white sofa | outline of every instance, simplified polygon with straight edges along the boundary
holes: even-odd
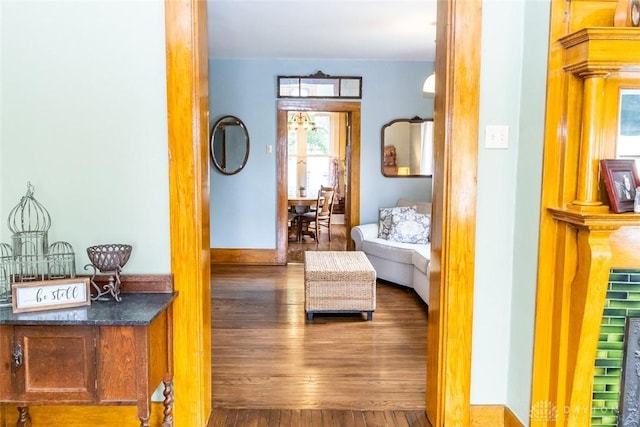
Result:
[[[351,231],[351,236],[355,243],[355,249],[364,252],[376,271],[377,277],[396,284],[413,288],[423,301],[428,304],[429,294],[429,275],[430,243],[422,244],[404,243],[378,238],[378,222],[367,224],[363,224],[353,227]],[[414,201],[407,199],[400,199],[395,206],[416,206],[416,212],[431,216],[431,203]]]

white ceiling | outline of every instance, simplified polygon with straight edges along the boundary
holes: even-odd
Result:
[[[435,61],[435,36],[436,0],[388,0],[384,1],[351,0],[208,0],[209,58],[250,58],[331,59]]]

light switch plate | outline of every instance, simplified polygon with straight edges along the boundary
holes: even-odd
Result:
[[[508,149],[509,143],[509,127],[506,125],[487,125],[485,133],[485,147],[489,149]]]

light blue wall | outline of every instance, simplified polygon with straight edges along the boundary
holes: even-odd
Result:
[[[77,271],[84,274],[83,266],[89,262],[86,252],[88,246],[106,243],[127,243],[133,245],[133,253],[123,272],[133,274],[165,274],[170,272],[166,78],[164,3],[157,1],[118,2],[110,1],[57,1],[45,2],[23,1],[1,1],[0,49],[2,61],[0,77],[0,242],[11,243],[11,233],[7,226],[8,214],[26,193],[28,180],[35,186],[35,198],[50,212],[52,225],[48,234],[50,242],[61,240],[69,242],[75,250]]]
[[[243,120],[247,127],[251,138],[251,150],[245,169],[236,175],[226,176],[211,168],[211,248],[275,248],[276,234],[276,130],[277,96],[276,83],[278,75],[307,75],[320,70],[330,75],[355,75],[363,77],[363,94],[361,102],[361,222],[376,221],[378,207],[394,205],[400,196],[424,200],[431,200],[431,178],[384,178],[381,173],[381,127],[393,119],[418,116],[431,118],[433,114],[433,98],[422,94],[422,84],[434,67],[430,62],[361,61],[327,60],[219,60],[209,62],[211,125],[222,115],[234,115]],[[273,153],[267,153],[267,144],[274,147]]]
[[[509,352],[509,329],[512,283],[514,216],[518,148],[522,45],[522,35],[523,3],[519,1],[484,1],[483,6],[480,121],[477,199],[476,255],[471,400],[473,404],[492,404],[498,402],[506,402]],[[509,149],[485,149],[485,130],[487,125],[505,125],[509,127]]]
[[[517,180],[515,218],[513,280],[509,361],[507,404],[521,420],[528,422],[531,394],[535,307],[537,276],[542,163],[544,132],[544,124],[550,6],[549,1],[524,1],[524,49],[521,88],[520,127],[517,166]]]
[[[526,426],[529,418],[534,321],[543,139],[546,86],[547,42],[549,23],[549,1],[487,0],[483,4],[481,88],[475,283],[471,399],[472,404],[506,404]],[[485,130],[487,125],[509,125],[509,148],[505,150],[485,148]]]

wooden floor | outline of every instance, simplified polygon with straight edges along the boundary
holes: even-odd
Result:
[[[331,315],[316,314],[311,322],[306,320],[304,310],[303,264],[291,264],[287,266],[212,266],[212,362],[213,412],[208,426],[430,426],[425,416],[426,340],[427,308],[413,290],[382,283],[377,283],[377,307],[372,321],[368,322],[365,315],[357,314]]]
[[[260,426],[265,427],[280,426],[303,427],[412,427],[432,427],[422,411],[395,410],[379,411],[333,410],[315,410],[311,409],[293,410],[254,410],[232,409],[214,409],[212,416],[207,427],[218,426],[235,427]]]
[[[309,236],[304,236],[301,242],[288,242],[288,256],[287,261],[290,263],[302,263],[304,260],[304,251],[325,251],[329,250],[336,251],[342,251],[346,250],[346,239],[345,232],[346,228],[344,224],[333,224],[331,232],[331,240],[329,240],[327,230],[322,228],[317,242]]]

